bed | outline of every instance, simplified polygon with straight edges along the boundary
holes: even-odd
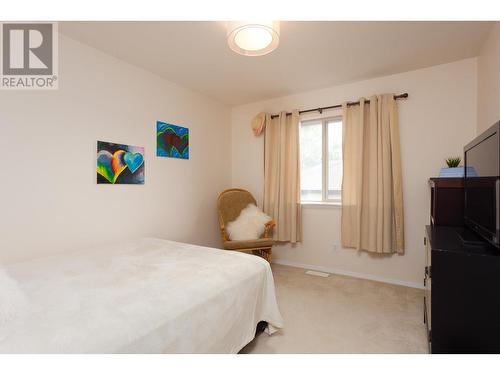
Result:
[[[237,353],[254,338],[257,324],[262,321],[267,322],[266,333],[271,334],[284,325],[276,300],[273,277],[269,264],[262,258],[242,253],[215,249],[153,238],[145,238],[134,242],[59,256],[53,256],[7,266],[8,272],[26,295],[26,305],[16,317],[0,325],[0,353]]]

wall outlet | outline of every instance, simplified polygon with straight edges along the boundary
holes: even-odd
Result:
[[[333,248],[332,246],[333,251],[337,251],[339,249],[339,245],[337,244],[333,244]]]

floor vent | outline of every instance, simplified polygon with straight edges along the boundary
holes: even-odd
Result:
[[[309,275],[323,277],[328,277],[330,274],[323,272],[315,271],[311,270],[307,270],[309,271],[304,272]]]

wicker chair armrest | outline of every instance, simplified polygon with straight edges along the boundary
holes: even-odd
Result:
[[[221,237],[223,241],[228,241],[229,239],[226,233],[224,224],[221,223],[220,226],[220,231]]]
[[[276,225],[276,222],[273,220],[271,220],[265,224],[265,228],[263,237],[266,238],[271,238],[271,234],[273,229]]]

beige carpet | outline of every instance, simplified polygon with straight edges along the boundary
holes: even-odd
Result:
[[[306,275],[304,269],[278,265],[272,265],[277,291],[278,302],[285,322],[285,328],[271,336],[261,333],[240,352],[243,353],[428,353],[425,329],[423,322],[423,291],[410,288],[343,276],[331,275],[327,278]]]

